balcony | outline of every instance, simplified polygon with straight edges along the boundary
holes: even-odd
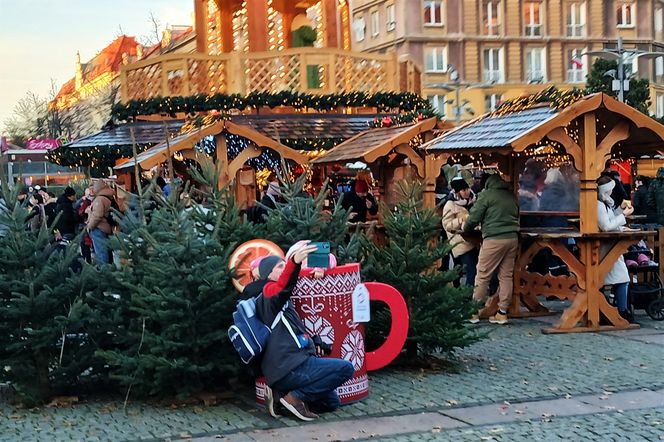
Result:
[[[360,53],[324,48],[294,48],[276,52],[235,52],[219,55],[209,55],[197,53],[185,54],[169,54],[141,61],[122,67],[121,73],[122,101],[126,102],[133,99],[147,99],[159,96],[186,96],[217,93],[246,95],[253,92],[276,93],[282,91],[288,91],[312,94],[330,94],[357,91],[372,93],[383,91],[407,91],[420,93],[420,69],[410,61],[398,62],[395,55]]]
[[[485,69],[483,73],[483,78],[484,82],[491,83],[502,83],[504,82],[504,78],[502,70],[499,70]]]

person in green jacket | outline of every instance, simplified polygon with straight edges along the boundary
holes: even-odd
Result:
[[[656,179],[651,180],[648,189],[646,204],[650,209],[656,211],[657,216],[655,222],[661,225],[664,225],[664,167],[660,167],[657,172]]]
[[[513,287],[513,271],[518,250],[519,206],[515,195],[509,184],[503,180],[496,174],[488,178],[484,189],[479,195],[475,205],[471,208],[468,218],[463,227],[464,232],[471,232],[479,226],[481,231],[483,240],[479,255],[473,299],[479,301],[483,301],[487,298],[489,284],[493,274],[498,270],[498,281],[499,311],[488,320],[492,323],[499,324],[507,324],[507,311],[511,303]],[[471,323],[479,322],[479,313],[471,317]]]

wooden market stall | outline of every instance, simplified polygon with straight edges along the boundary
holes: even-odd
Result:
[[[548,97],[543,94],[522,99],[461,126],[422,146],[428,164],[437,166],[455,158],[470,158],[485,164],[497,163],[500,170],[516,187],[518,176],[527,159],[546,153],[546,158],[568,160],[579,173],[579,226],[574,228],[554,229],[521,228],[522,249],[515,266],[513,303],[509,315],[516,316],[546,313],[547,309],[538,302],[537,294],[572,300],[557,324],[545,332],[595,331],[613,329],[628,329],[630,325],[606,299],[602,292],[604,278],[615,262],[633,244],[655,232],[599,232],[597,218],[597,179],[611,158],[637,157],[647,152],[656,151],[664,146],[664,125],[603,93],[580,97],[571,92]],[[565,263],[570,272],[569,276],[552,276],[528,271],[532,258],[542,249],[548,249]],[[493,314],[497,308],[496,302],[489,301],[482,314]],[[576,255],[563,243],[572,238],[580,252]],[[600,244],[612,244],[608,253],[600,254]],[[569,213],[548,212],[547,216],[569,216]]]
[[[426,176],[425,163],[423,158],[415,147],[434,138],[436,131],[442,131],[453,127],[448,123],[439,122],[435,116],[412,124],[377,128],[365,131],[345,141],[312,161],[313,166],[323,166],[333,164],[344,164],[359,161],[366,164],[378,182],[379,198],[389,206],[393,205],[396,193],[395,188],[397,182],[404,179],[417,179],[424,180]]]

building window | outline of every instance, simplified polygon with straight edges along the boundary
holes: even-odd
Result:
[[[585,35],[586,13],[586,2],[573,2],[569,4],[567,20],[567,37],[581,37]]]
[[[655,75],[656,77],[660,77],[664,75],[664,57],[657,57],[655,60]]]
[[[503,56],[501,48],[488,48],[483,51],[483,62],[484,82],[499,83],[504,82],[503,63]]]
[[[443,5],[443,0],[424,0],[424,26],[442,26],[444,22]]]
[[[618,27],[630,27],[634,26],[634,4],[631,2],[626,2],[618,5],[616,12],[617,19],[617,23]]]
[[[656,110],[655,117],[660,118],[664,117],[664,94],[656,94]]]
[[[502,103],[502,95],[498,94],[490,94],[485,96],[485,112],[492,112],[496,110]]]
[[[437,73],[443,73],[447,71],[447,47],[429,47],[425,49],[425,60],[426,72]]]
[[[429,102],[435,112],[442,116],[446,116],[446,101],[444,96],[440,95],[433,95],[428,97]]]
[[[544,48],[530,48],[526,50],[526,81],[529,83],[541,83],[546,82],[546,54]]]
[[[365,37],[366,24],[363,16],[356,16],[353,22],[353,29],[355,36],[355,40],[358,42],[363,41]]]
[[[587,57],[582,55],[586,51],[579,49],[573,49],[568,52],[568,58],[567,81],[570,83],[584,83],[587,73]]]
[[[386,27],[387,31],[391,31],[395,29],[396,27],[396,8],[394,4],[391,4],[386,7],[386,12],[387,20]]]
[[[657,6],[655,10],[654,23],[655,36],[655,40],[660,41],[664,40],[664,10],[661,6]]]
[[[375,11],[371,12],[371,31],[372,37],[377,37],[379,34],[380,28],[380,24],[379,15],[378,11]]]
[[[500,1],[483,0],[482,5],[482,15],[484,35],[495,36],[500,35],[501,19],[501,14]]]
[[[524,2],[524,15],[525,31],[525,35],[531,37],[535,37],[542,36],[541,6],[541,2],[536,1],[532,2]]]

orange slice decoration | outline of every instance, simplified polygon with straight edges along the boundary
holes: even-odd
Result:
[[[261,239],[254,239],[246,242],[240,245],[232,254],[229,261],[229,269],[235,268],[236,276],[232,282],[236,289],[241,292],[247,284],[249,284],[252,280],[250,269],[250,265],[255,259],[271,255],[277,255],[284,259],[284,254],[280,247],[270,241]]]

